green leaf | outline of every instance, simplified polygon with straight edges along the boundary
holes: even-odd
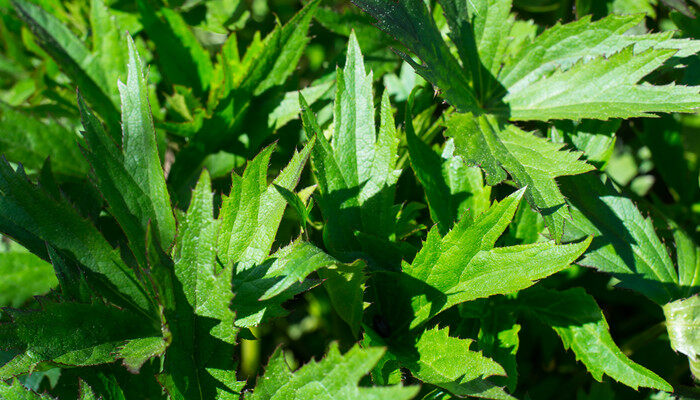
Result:
[[[257,265],[251,267],[236,269],[233,278],[233,289],[236,294],[231,306],[236,314],[236,325],[240,327],[249,327],[258,325],[268,319],[286,314],[281,304],[296,295],[316,285],[305,280],[312,272],[337,263],[335,259],[313,245],[305,242],[294,242],[271,255],[269,259]]]
[[[674,388],[653,372],[635,363],[622,353],[611,337],[606,319],[594,299],[581,288],[559,291],[539,288],[521,293],[518,298],[524,308],[536,318],[553,328],[561,338],[565,348],[573,350],[577,359],[583,362],[596,380],[601,381],[604,374],[636,390],[641,386],[672,392]]]
[[[171,207],[162,167],[161,167],[154,126],[148,99],[148,87],[142,64],[132,39],[128,37],[129,58],[127,84],[119,83],[119,89],[122,101],[122,115],[124,167],[129,171],[133,178],[150,200],[154,213],[152,221],[155,225],[161,245],[165,248],[169,247],[174,239],[175,231],[175,221]]]
[[[309,213],[310,209],[304,203],[299,194],[293,192],[287,189],[277,185],[274,185],[275,188],[288,204],[293,208],[300,218],[303,231],[306,231],[307,223],[309,219]]]
[[[696,87],[671,84],[663,86],[655,86],[648,84],[636,84],[644,77],[659,67],[677,52],[673,49],[651,49],[638,53],[630,46],[607,58],[602,56],[587,62],[580,62],[565,71],[557,71],[517,91],[511,88],[504,100],[510,107],[511,119],[522,120],[581,119],[586,118],[597,119],[647,117],[659,112],[691,112],[700,106],[700,88]]]
[[[515,19],[509,17],[512,4],[512,0],[480,0],[465,2],[457,0],[440,0],[450,29],[450,37],[455,44],[462,60],[462,65],[470,68],[474,83],[476,93],[480,96],[482,101],[490,96],[492,91],[500,86],[495,77],[501,68],[504,54],[509,43],[512,39],[510,33]]]
[[[505,371],[499,364],[477,352],[469,349],[474,341],[467,339],[462,339],[449,336],[449,328],[441,329],[435,328],[424,331],[417,340],[414,348],[417,353],[417,359],[399,355],[399,360],[403,359],[402,364],[409,368],[415,377],[426,383],[430,383],[448,390],[454,395],[462,397],[470,396],[494,399],[514,399],[499,387],[485,379],[492,376],[505,375]]]
[[[695,379],[700,379],[700,295],[695,295],[689,298],[678,300],[663,306],[663,309],[670,341],[672,348],[678,352],[685,354],[689,359],[691,371]]]
[[[170,9],[163,7],[159,9],[154,8],[151,2],[144,0],[139,0],[137,4],[141,17],[141,21],[150,39],[155,43],[159,56],[159,69],[164,76],[171,84],[191,87],[196,95],[201,95],[209,89],[210,84],[213,80],[213,67],[209,53],[202,46],[181,15]]]
[[[173,296],[172,300],[165,302],[165,315],[172,340],[165,357],[165,366],[158,379],[172,398],[209,399],[220,391],[229,392],[206,369],[213,367],[228,369],[234,368],[232,353],[238,330],[234,326],[234,313],[230,308],[232,297],[232,265],[221,267],[216,258],[216,250],[218,222],[213,219],[213,199],[209,174],[204,170],[193,193],[187,213],[181,218],[176,242],[173,252],[173,269],[176,282],[172,283],[173,287],[162,290],[164,297]],[[143,363],[145,357],[157,355],[165,347],[154,338],[145,343],[139,343],[136,351],[134,364]],[[165,341],[169,343],[167,329],[164,333]]]
[[[270,146],[265,149],[248,164],[242,177],[233,174],[231,194],[224,198],[219,217],[221,225],[218,242],[218,254],[224,264],[239,263],[238,269],[244,269],[249,265],[262,263],[269,254],[287,202],[275,186],[279,186],[292,191],[296,185],[314,145],[313,139],[299,152],[294,155],[292,159],[271,185],[267,185],[267,172],[269,159],[274,147]]]
[[[661,306],[679,297],[678,277],[671,259],[664,245],[656,234],[651,219],[643,217],[632,201],[617,191],[609,181],[604,185],[595,173],[564,179],[562,186],[572,206],[572,221],[567,226],[567,237],[576,238],[594,234],[593,244],[579,264],[591,267],[611,274],[620,280],[620,286],[638,291]]]
[[[379,360],[384,352],[381,348],[371,348],[363,349],[356,345],[346,353],[341,355],[335,342],[330,348],[325,358],[319,361],[311,361],[293,373],[287,365],[282,350],[278,348],[272,356],[262,377],[258,379],[257,384],[251,396],[245,396],[246,400],[297,400],[314,398],[321,400],[341,399],[354,400],[391,400],[410,399],[418,393],[418,387],[403,387],[399,385],[388,387],[359,387],[358,382]]]
[[[164,354],[168,345],[162,337],[158,336],[141,338],[130,340],[124,345],[119,347],[116,354],[119,359],[123,359],[123,364],[130,372],[135,374],[139,372],[144,363],[150,359],[157,356],[159,357]]]
[[[357,337],[362,322],[364,307],[364,290],[367,277],[364,272],[364,265],[360,261],[352,264],[341,264],[337,263],[333,268],[325,268],[318,270],[318,275],[323,281],[323,285],[327,292],[333,307],[340,317],[344,321],[350,326],[353,336]]]
[[[477,164],[485,170],[487,184],[493,185],[506,179],[506,170],[520,187],[528,187],[526,197],[531,206],[543,215],[552,237],[558,242],[562,236],[564,225],[570,217],[564,198],[557,185],[555,178],[564,175],[572,175],[584,173],[594,168],[579,160],[580,152],[561,151],[563,145],[551,143],[532,134],[521,130],[513,125],[502,126],[491,116],[482,116],[477,118],[468,114],[456,114],[447,121],[447,136],[454,138],[456,154],[460,155],[468,162]]]
[[[671,32],[641,35],[630,35],[625,33],[640,23],[645,17],[639,14],[625,15],[613,15],[591,22],[591,16],[585,16],[578,20],[567,24],[557,24],[543,32],[521,49],[503,67],[498,76],[499,81],[511,92],[517,92],[556,71],[566,70],[582,60],[598,57],[609,57],[632,45],[636,54],[652,48],[659,49],[677,49],[676,57],[686,57],[698,52],[698,43],[688,40],[671,39]]]
[[[213,218],[213,197],[211,191],[211,183],[208,173],[204,170],[193,193],[188,211],[178,229],[178,238],[173,253],[175,273],[178,280],[182,285],[182,289],[195,314],[204,317],[213,318],[220,321],[220,325],[211,331],[212,335],[232,344],[236,334],[233,328],[234,314],[229,308],[233,294],[230,287],[232,271],[231,267],[219,268],[216,258],[217,226],[216,222]]]
[[[441,238],[436,228],[431,229],[422,248],[410,265],[405,265],[403,271],[406,276],[422,283],[442,294],[436,299],[424,288],[416,287],[409,279],[404,279],[412,295],[412,306],[415,312],[415,317],[411,324],[412,329],[440,312],[456,304],[497,294],[508,294],[532,286],[538,280],[553,274],[567,267],[583,253],[590,243],[590,239],[575,244],[557,245],[553,241],[514,246],[494,248],[497,240],[511,222],[525,189],[521,189],[489,209],[472,223],[466,220],[459,221],[449,233]]]
[[[57,363],[66,366],[85,366],[111,362],[117,359],[115,351],[124,340],[137,338],[158,332],[157,328],[144,322],[143,318],[130,311],[102,304],[60,303],[47,302],[40,310],[24,311],[8,310],[11,322],[0,324],[0,342],[4,350],[13,349],[20,350],[20,354],[0,368],[0,379],[5,379],[29,372],[38,364],[44,362]]]
[[[454,141],[449,141],[445,146],[442,156],[438,154],[421,140],[417,136],[413,127],[412,116],[407,111],[407,120],[405,125],[406,137],[411,164],[414,172],[424,189],[432,220],[437,224],[441,234],[446,234],[457,220],[464,218],[471,220],[490,206],[490,187],[484,187],[483,180],[483,174],[479,168],[467,166],[459,156],[453,156],[454,148]]]
[[[676,246],[676,251],[678,268],[679,284],[680,288],[685,291],[685,295],[690,296],[700,292],[700,248],[685,231],[677,227],[676,228],[673,235]]]
[[[37,256],[27,252],[17,252],[13,251],[9,252],[0,253],[0,276],[2,276],[2,280],[0,280],[0,307],[10,306],[13,307],[18,307],[33,296],[44,294],[57,285],[57,281],[52,269],[51,265],[42,260]]]
[[[14,379],[9,383],[0,380],[0,396],[6,400],[52,400],[51,396],[44,394],[38,394],[24,387],[17,379]]]
[[[423,1],[405,0],[392,1],[378,0],[353,0],[354,3],[376,19],[378,27],[397,39],[418,56],[424,64],[420,65],[407,55],[401,55],[423,77],[441,90],[446,99],[457,109],[463,112],[478,111],[478,104],[475,94],[470,86],[471,78],[455,58],[449,49]]]
[[[120,26],[115,16],[109,8],[104,4],[103,0],[90,0],[90,25],[92,37],[92,52],[98,60],[97,61],[104,72],[105,78],[105,82],[109,91],[107,93],[115,104],[119,102],[118,89],[118,80],[127,75],[128,49],[124,39],[124,31]]]
[[[395,230],[396,214],[393,204],[395,187],[400,171],[396,171],[398,140],[388,94],[384,93],[381,104],[379,133],[375,128],[372,88],[372,74],[365,71],[363,58],[355,34],[350,34],[345,68],[337,71],[337,86],[334,113],[334,130],[331,144],[322,133],[316,120],[302,96],[301,101],[303,111],[302,119],[308,136],[316,138],[317,144],[314,148],[312,163],[319,188],[318,202],[326,220],[324,228],[324,241],[332,253],[341,254],[359,250],[360,245],[356,242],[355,231],[370,232],[376,237],[387,240]]]
[[[96,59],[78,38],[55,17],[36,5],[25,0],[12,0],[18,14],[34,34],[42,47],[57,63],[73,82],[79,87],[90,104],[105,120],[111,132],[116,133],[119,126],[118,109],[110,96],[109,85],[103,70]]]
[[[92,224],[77,213],[73,206],[63,200],[56,201],[42,189],[30,183],[22,169],[15,170],[5,161],[0,164],[0,221],[7,222],[2,228],[5,233],[10,229],[22,235],[21,237],[13,236],[19,243],[46,259],[46,248],[37,247],[34,241],[39,240],[46,242],[56,249],[64,251],[76,260],[90,272],[89,278],[92,283],[100,283],[104,289],[102,294],[121,305],[144,310],[151,310],[152,304],[144,288],[137,278],[135,272],[122,261],[117,250],[112,247]]]
[[[42,166],[46,158],[51,158],[53,171],[60,175],[76,176],[82,177],[87,169],[85,161],[81,155],[77,142],[78,137],[71,131],[56,121],[50,120],[48,124],[43,122],[35,115],[29,115],[0,102],[0,128],[3,133],[0,137],[0,151],[9,161],[23,164],[26,168],[38,171]]]
[[[81,380],[80,379],[79,386],[79,399],[82,400],[98,400],[92,389],[85,381]]]

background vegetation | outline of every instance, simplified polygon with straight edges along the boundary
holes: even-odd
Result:
[[[294,257],[319,263],[262,310],[255,309],[261,294],[239,282],[265,286],[249,276],[235,275],[233,301],[238,334],[227,349],[239,384],[231,391],[252,390],[274,352],[294,369],[325,356],[333,345],[345,353],[358,343],[401,348],[393,317],[404,318],[400,310],[391,315],[376,309],[400,292],[390,284],[398,267],[406,270],[434,227],[444,237],[458,220],[474,220],[497,199],[504,214],[513,213],[495,247],[543,242],[551,238],[584,246],[568,255],[559,272],[537,283],[538,291],[499,291],[425,317],[430,332],[477,341],[471,346],[499,362],[509,377],[492,377],[487,385],[504,387],[516,398],[657,399],[700,396],[687,357],[698,369],[698,305],[700,190],[700,122],[697,90],[675,94],[678,104],[648,111],[691,111],[644,116],[646,110],[595,117],[596,111],[582,111],[583,118],[539,117],[514,120],[511,126],[581,152],[587,165],[571,163],[570,170],[549,177],[587,218],[609,219],[608,209],[630,218],[630,226],[586,229],[587,225],[545,221],[517,191],[524,184],[509,167],[506,182],[491,186],[488,163],[468,168],[463,160],[476,155],[460,153],[460,137],[450,134],[458,119],[450,87],[434,87],[414,71],[401,55],[418,53],[415,46],[374,27],[375,19],[346,0],[323,0],[304,5],[297,0],[73,1],[0,1],[0,151],[9,161],[0,174],[0,229],[5,235],[0,246],[0,306],[7,307],[0,315],[0,378],[7,379],[5,398],[22,398],[17,385],[64,399],[87,393],[85,382],[104,399],[163,399],[163,386],[173,398],[193,398],[190,393],[173,391],[181,384],[152,376],[170,368],[162,342],[146,343],[140,359],[108,363],[72,362],[51,355],[14,370],[19,355],[28,355],[41,334],[51,350],[70,340],[71,326],[41,325],[48,319],[60,319],[71,310],[50,310],[60,302],[122,304],[94,282],[60,275],[91,261],[61,246],[61,236],[79,237],[67,222],[55,218],[53,211],[90,221],[107,245],[121,250],[123,265],[151,265],[152,280],[165,279],[152,264],[173,263],[201,251],[176,241],[172,255],[166,243],[175,236],[175,219],[159,213],[155,199],[152,214],[137,215],[131,237],[125,222],[134,211],[128,198],[122,215],[113,201],[120,187],[117,170],[135,171],[134,182],[150,182],[162,163],[181,239],[184,220],[196,240],[207,233],[189,222],[206,220],[206,205],[199,216],[196,201],[213,203],[214,217],[225,221],[226,202],[242,184],[240,197],[251,196],[246,181],[289,201],[276,233],[266,234],[274,257],[284,259],[276,250],[301,240],[316,246]],[[586,17],[596,22],[611,14],[638,14],[628,34],[662,33],[676,39],[695,39],[700,31],[697,2],[676,0],[514,0],[512,10],[523,32],[508,38],[509,45],[520,46],[546,29]],[[336,155],[323,154],[318,139],[324,129],[367,122],[377,130],[377,152],[391,151],[380,186],[394,179],[391,191],[372,194],[381,199],[348,218],[334,194],[364,201],[351,185],[335,193],[329,159],[341,160],[349,147],[333,142]],[[383,359],[359,385],[422,385],[414,398],[447,399],[454,395],[502,396],[468,387],[463,376],[452,376],[458,388],[416,373],[407,362]],[[652,272],[668,259],[672,273],[683,264],[692,278],[669,289],[670,297],[654,297],[655,284],[629,283],[596,260],[609,244],[632,273],[644,275],[638,258],[650,254]],[[682,52],[650,69],[644,81],[658,85],[696,86],[700,84],[698,45],[689,41],[677,46]],[[580,326],[606,333],[606,319],[613,342],[632,362],[624,364],[641,375],[604,369],[605,360],[581,360],[590,348],[573,327]],[[666,325],[675,323],[673,311],[659,307],[678,299],[696,299],[680,318],[696,336],[671,343]],[[148,104],[154,121],[153,141],[122,141],[121,132],[148,121]],[[568,306],[594,316],[577,323],[557,320]],[[13,308],[46,312],[24,328],[10,328],[27,315]],[[585,191],[599,200],[614,197],[620,205],[575,203]],[[296,168],[298,185],[269,182]],[[484,83],[484,103],[496,111],[502,104],[500,97],[488,104],[488,95],[499,92]],[[391,231],[384,232],[382,208],[394,210]],[[223,264],[243,262],[231,250],[217,255]],[[435,340],[437,353],[454,351],[447,337]],[[444,34],[449,27],[439,8],[431,16]],[[185,318],[178,307],[155,314],[167,319]],[[166,199],[157,186],[143,187],[148,198]],[[127,317],[123,322],[138,337],[141,323]],[[76,314],[102,325],[98,310]],[[129,163],[131,151],[149,159],[149,164]],[[172,292],[155,285],[153,299]],[[256,304],[244,304],[244,290],[250,290]],[[343,104],[341,77],[351,94]],[[361,0],[357,5],[369,11],[375,1]],[[588,247],[583,261],[564,269]],[[39,188],[23,186],[22,173]],[[211,318],[225,320],[213,305]],[[161,242],[163,256],[149,249]],[[111,167],[108,155],[117,154],[118,163]],[[352,115],[358,120],[338,121],[338,116]],[[299,90],[310,105],[300,107]],[[109,138],[124,151],[104,145]],[[535,281],[557,270],[527,278]],[[211,178],[199,178],[203,167]],[[85,103],[76,100],[76,87]],[[638,240],[653,235],[648,244]]]

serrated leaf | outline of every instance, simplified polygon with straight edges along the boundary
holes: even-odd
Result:
[[[253,393],[245,396],[245,400],[299,400],[312,398],[326,400],[336,399],[359,400],[391,400],[410,399],[418,393],[418,387],[403,387],[399,385],[388,387],[359,387],[358,382],[380,359],[384,351],[379,348],[362,349],[357,345],[341,356],[337,344],[333,343],[324,359],[317,361],[311,361],[293,373],[286,364],[282,350],[278,348],[271,358],[263,375],[258,381]]]
[[[445,97],[454,107],[463,112],[477,111],[478,107],[476,96],[470,86],[472,77],[462,67],[452,54],[431,16],[425,2],[410,0],[387,1],[383,0],[352,0],[356,5],[374,17],[377,21],[377,26],[398,40],[417,55],[424,64],[418,65],[409,55],[402,55],[406,62],[412,65],[418,73],[442,91]]]
[[[654,373],[627,358],[613,341],[605,317],[593,298],[580,288],[559,291],[539,288],[524,292],[517,298],[524,308],[536,318],[553,328],[561,338],[565,348],[573,350],[577,359],[583,362],[596,380],[601,381],[604,374],[636,390],[641,386],[672,392],[673,387]]]
[[[126,84],[119,82],[119,87],[122,103],[122,138],[124,167],[132,176],[136,183],[149,198],[153,208],[152,222],[155,226],[161,245],[166,249],[170,247],[175,235],[175,222],[163,171],[160,161],[154,125],[148,98],[148,87],[142,64],[132,39],[128,36],[127,41],[129,52],[128,75]]]
[[[79,383],[79,400],[97,400],[102,399],[96,396],[92,389],[86,382],[81,379]]]
[[[511,118],[517,120],[581,119],[586,118],[597,119],[647,117],[657,112],[691,112],[700,107],[700,87],[674,85],[654,86],[647,83],[637,84],[641,79],[659,67],[677,52],[672,49],[650,49],[637,54],[631,45],[608,58],[599,57],[587,62],[580,62],[566,71],[558,71],[531,84],[518,91],[510,90],[504,101],[509,105]]]
[[[234,312],[229,308],[233,294],[231,286],[232,265],[220,266],[216,258],[216,250],[218,221],[213,219],[213,198],[209,174],[204,170],[193,193],[188,211],[180,220],[177,238],[172,257],[174,278],[173,287],[165,290],[163,297],[174,297],[165,301],[165,316],[168,326],[164,331],[164,341],[170,344],[165,357],[164,368],[157,378],[172,398],[203,399],[214,398],[216,393],[228,392],[224,385],[207,372],[207,368],[231,369],[235,367],[232,355],[238,329],[234,325]],[[151,356],[167,344],[159,344],[154,338],[148,342],[154,347]],[[142,362],[145,355],[136,354],[136,362]]]
[[[153,306],[144,288],[137,278],[135,272],[122,261],[117,250],[112,247],[89,221],[80,216],[74,208],[64,200],[57,201],[44,191],[31,183],[21,168],[16,171],[5,161],[0,163],[0,221],[4,222],[3,231],[43,258],[47,259],[46,246],[38,247],[34,241],[39,240],[46,242],[56,249],[63,251],[75,258],[90,274],[92,282],[104,284],[102,294],[119,304],[137,309],[148,310]],[[13,235],[18,232],[19,237]]]
[[[217,253],[224,264],[239,263],[238,269],[245,269],[247,265],[261,263],[269,254],[287,203],[276,187],[279,186],[289,190],[294,189],[309,156],[315,145],[313,139],[299,152],[295,154],[290,162],[269,187],[267,181],[268,162],[274,147],[270,145],[249,163],[241,178],[234,174],[230,195],[224,199],[219,218],[221,222]]]
[[[315,285],[305,281],[308,275],[319,269],[337,263],[335,259],[313,245],[305,242],[295,242],[279,250],[270,256],[268,260],[252,267],[237,268],[233,277],[233,289],[236,294],[231,306],[236,314],[236,325],[242,327],[255,326],[268,319],[282,315],[287,312],[281,306],[285,301]]]
[[[508,294],[531,286],[538,280],[564,269],[578,258],[590,244],[590,239],[572,245],[557,245],[553,242],[541,242],[533,244],[494,248],[497,240],[511,222],[525,189],[522,189],[494,205],[472,223],[465,220],[459,221],[449,233],[441,238],[436,228],[431,229],[422,248],[410,265],[405,265],[403,271],[405,275],[439,293],[437,297],[409,280],[403,279],[412,295],[412,305],[415,315],[410,327],[414,328],[438,313],[456,304],[497,294]]]
[[[679,296],[678,277],[672,261],[665,247],[655,232],[651,220],[643,217],[632,201],[618,192],[610,182],[603,184],[595,173],[564,179],[562,187],[570,201],[573,219],[567,228],[567,237],[572,238],[588,235],[595,235],[591,250],[587,252],[579,263],[611,274],[621,281],[618,285],[638,291],[660,305],[665,304]]]
[[[474,340],[457,338],[449,336],[449,328],[440,329],[435,328],[424,331],[417,340],[415,347],[418,358],[414,361],[405,360],[403,364],[420,380],[449,390],[452,394],[462,397],[470,396],[493,399],[514,399],[499,387],[485,379],[492,376],[505,375],[503,368],[496,362],[470,349]]]
[[[320,194],[317,200],[326,221],[324,228],[324,242],[335,256],[360,250],[360,245],[355,238],[356,232],[370,232],[378,238],[387,240],[395,230],[396,214],[393,206],[395,186],[399,173],[396,169],[398,141],[388,93],[384,93],[381,104],[379,133],[375,128],[372,88],[372,73],[365,73],[364,60],[355,35],[350,34],[345,68],[337,71],[337,86],[334,113],[334,130],[331,144],[327,140],[302,96],[300,102],[302,106],[302,119],[308,136],[316,137],[317,143],[313,151],[312,163]]]
[[[52,400],[53,398],[45,394],[38,394],[24,387],[17,379],[14,379],[9,383],[0,380],[0,396],[5,400]]]
[[[465,161],[479,165],[485,170],[487,183],[493,185],[500,182],[506,178],[506,171],[511,175],[519,187],[528,186],[526,197],[531,206],[543,215],[552,237],[558,242],[561,238],[566,221],[570,218],[568,208],[555,180],[558,176],[582,174],[595,168],[578,159],[582,153],[562,151],[562,145],[548,142],[512,125],[501,126],[492,116],[475,117],[468,114],[458,114],[451,117],[447,123],[448,128],[446,135],[455,139],[455,152],[463,157]]]
[[[637,53],[652,48],[681,50],[676,56],[683,57],[695,53],[698,49],[696,43],[686,40],[672,39],[668,32],[644,35],[630,35],[625,33],[642,21],[644,16],[640,14],[622,15],[611,14],[597,21],[591,22],[591,16],[585,16],[578,20],[567,24],[558,24],[546,30],[525,46],[506,63],[498,76],[501,83],[514,93],[556,70],[567,69],[580,60],[589,60],[595,57],[604,56],[608,57],[632,45]]]
[[[0,379],[5,379],[28,372],[36,365],[43,362],[54,362],[69,366],[81,366],[113,362],[117,358],[113,353],[124,340],[137,338],[158,332],[156,327],[150,325],[133,312],[102,304],[60,303],[49,302],[39,310],[26,311],[8,310],[11,322],[0,324],[0,339],[3,349],[18,349],[21,353],[14,359],[0,368]]]
[[[221,326],[211,333],[223,340],[233,343],[233,338],[224,335],[233,330],[234,313],[228,308],[233,296],[230,286],[232,272],[231,265],[222,269],[217,265],[216,256],[217,225],[213,217],[213,199],[209,175],[206,170],[202,174],[198,183],[193,193],[189,208],[178,228],[178,238],[173,253],[175,274],[181,284],[185,295],[195,314],[204,317],[214,318],[221,321]]]

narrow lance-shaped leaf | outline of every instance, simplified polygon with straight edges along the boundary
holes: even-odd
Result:
[[[656,374],[629,359],[617,346],[611,337],[606,319],[594,299],[581,288],[559,291],[538,288],[522,293],[518,298],[524,310],[554,329],[561,338],[565,348],[573,350],[578,360],[582,361],[596,380],[601,381],[604,373],[622,383],[635,389],[641,386],[672,392],[672,387]]]
[[[375,126],[372,87],[372,73],[367,73],[364,66],[364,59],[355,35],[351,32],[349,41],[345,67],[337,72],[337,86],[334,110],[334,129],[331,144],[322,133],[315,118],[301,97],[302,117],[307,135],[316,137],[317,143],[313,151],[312,163],[319,186],[318,202],[326,220],[324,228],[324,242],[332,254],[350,261],[353,252],[361,251],[362,243],[356,239],[356,233],[371,234],[378,240],[387,241],[395,231],[396,211],[394,205],[395,185],[400,173],[396,168],[398,142],[395,125],[388,96],[385,91],[381,104],[380,125],[378,135]]]
[[[170,247],[175,235],[175,221],[172,210],[158,151],[154,126],[148,99],[148,87],[142,64],[132,39],[128,37],[129,56],[127,84],[119,83],[122,102],[122,117],[124,166],[144,192],[149,197],[154,213],[153,218],[161,244],[165,248]]]
[[[172,340],[165,357],[165,369],[157,378],[171,396],[176,398],[203,399],[213,398],[218,391],[228,392],[206,369],[214,367],[226,370],[234,368],[232,352],[238,330],[234,326],[234,312],[229,308],[234,294],[231,289],[232,264],[221,268],[216,258],[216,248],[218,224],[213,218],[213,199],[209,174],[204,170],[192,195],[189,208],[180,221],[176,243],[173,250],[174,274],[177,280],[173,289],[175,298],[173,306],[165,311]],[[155,341],[155,351],[160,349]]]
[[[556,70],[567,69],[579,61],[603,56],[609,57],[632,45],[637,54],[650,48],[678,50],[675,57],[686,57],[696,53],[700,48],[698,42],[685,39],[671,39],[673,33],[669,32],[641,35],[625,34],[644,19],[643,14],[617,15],[613,14],[592,23],[590,14],[578,20],[565,24],[557,24],[543,32],[512,56],[505,64],[498,75],[499,81],[512,92],[517,92]]]
[[[267,185],[267,172],[269,159],[274,147],[270,146],[264,150],[249,163],[242,177],[233,174],[231,193],[224,199],[220,215],[221,225],[218,243],[218,254],[224,264],[237,262],[242,263],[238,268],[262,262],[268,256],[287,203],[275,185],[291,190],[295,187],[314,145],[313,139],[299,152],[294,155],[292,159],[271,185]]]

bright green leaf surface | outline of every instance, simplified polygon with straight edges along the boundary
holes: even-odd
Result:
[[[412,304],[416,314],[410,327],[415,327],[441,311],[459,303],[498,294],[512,293],[531,286],[538,280],[564,269],[578,258],[589,245],[590,240],[570,245],[557,245],[552,242],[543,242],[527,245],[494,248],[496,242],[511,221],[523,195],[524,188],[500,202],[495,204],[472,223],[466,220],[459,221],[448,234],[441,238],[436,228],[431,230],[423,247],[411,264],[405,266],[403,271],[406,275],[435,289],[445,296],[443,300],[431,298],[428,294],[413,294]],[[501,278],[508,275],[507,281]]]
[[[403,387],[399,385],[390,387],[359,387],[357,382],[379,361],[384,351],[379,348],[371,348],[365,349],[355,346],[344,354],[340,353],[336,344],[332,344],[326,356],[321,361],[311,361],[295,372],[291,371],[285,361],[282,351],[278,349],[271,358],[262,377],[258,381],[252,394],[245,396],[246,400],[304,400],[310,398],[328,400],[336,399],[359,400],[394,400],[411,399],[418,391],[418,387]]]
[[[617,346],[610,335],[607,321],[594,299],[581,288],[559,291],[538,288],[524,293],[518,297],[532,315],[553,328],[561,338],[565,348],[573,350],[577,359],[584,363],[596,380],[601,381],[604,374],[635,389],[641,386],[654,388],[666,391],[673,391],[672,387],[656,374],[630,360]]]
[[[485,378],[496,375],[505,375],[505,371],[499,364],[477,352],[469,349],[474,341],[449,336],[449,329],[441,329],[435,328],[423,332],[416,342],[417,359],[413,361],[406,357],[404,363],[419,380],[445,388],[455,395],[462,397],[469,396],[480,397],[492,399],[514,399]]]

